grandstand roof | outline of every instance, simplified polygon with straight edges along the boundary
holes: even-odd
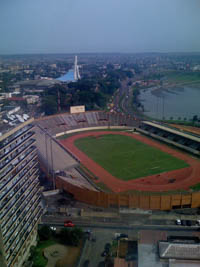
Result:
[[[160,124],[155,123],[148,121],[143,121],[143,123],[149,125],[160,129],[171,133],[176,134],[183,137],[190,139],[197,142],[200,142],[200,137],[195,136],[185,133],[181,131],[176,130],[162,125]]]

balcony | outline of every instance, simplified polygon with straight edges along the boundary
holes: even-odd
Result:
[[[31,225],[30,221],[31,222],[34,222],[34,218],[38,216],[36,215],[39,214],[42,209],[40,205],[39,207],[39,203],[37,207],[34,212],[35,213],[31,213],[28,218],[29,219],[24,220],[26,219],[23,220],[23,225],[21,222],[22,226],[20,230],[19,230],[12,240],[12,241],[6,249],[6,252],[8,252],[8,251],[12,246],[12,244],[16,241],[17,237],[22,231],[23,229],[25,234],[26,233],[28,229]],[[16,247],[17,243],[16,245],[15,243],[15,249]],[[8,241],[7,239],[6,243]],[[19,240],[18,241],[19,243]]]
[[[33,205],[38,197],[37,192],[35,195],[34,192],[23,202],[23,205],[20,205],[20,208],[17,208],[17,212],[16,210],[14,210],[14,214],[12,211],[8,219],[4,224],[2,228],[3,229],[4,229],[3,236],[7,235],[8,229],[11,230],[10,228],[17,220],[22,221],[21,216],[24,211],[25,208],[29,205]],[[5,229],[3,228],[5,227]],[[4,230],[6,229],[6,231]]]
[[[9,248],[10,248],[12,244],[24,227],[25,224],[26,226],[26,223],[30,222],[30,218],[34,216],[33,215],[38,208],[41,201],[41,199],[39,196],[36,201],[35,200],[36,204],[28,209],[27,209],[21,214],[22,220],[19,222],[15,224],[15,228],[10,233],[6,240],[4,240],[4,244],[6,244],[7,244],[6,248],[6,253]],[[11,238],[15,233],[14,238],[11,239]],[[11,240],[12,240],[9,244],[6,243]],[[27,219],[26,216],[28,215],[29,215]]]
[[[18,163],[12,165],[12,163],[3,173],[2,171],[0,175],[0,179],[3,178],[4,178],[12,172],[10,171],[14,171],[23,161],[25,157],[26,159],[26,156],[31,155],[29,154],[33,151],[36,151],[36,147],[34,146],[29,147],[27,148],[27,152],[26,152]]]
[[[1,210],[5,209],[4,208],[10,201],[13,197],[14,195],[17,199],[18,197],[18,193],[23,194],[25,192],[32,180],[32,178],[31,180],[29,175],[27,178],[26,176],[26,179],[22,184],[17,186],[16,190],[10,191],[10,195],[6,194],[4,197],[4,200],[0,202],[1,206]],[[38,170],[36,168],[35,173],[36,174]],[[25,177],[22,178],[25,179]]]
[[[30,125],[32,124],[28,125],[22,128],[14,134],[5,140],[4,139],[1,143],[0,141],[0,151],[8,146],[18,138],[22,135],[26,133],[30,130],[34,128],[34,125]]]
[[[13,218],[18,218],[13,216],[16,216],[15,213],[18,215],[17,213],[23,212],[21,211],[22,207],[24,208],[35,195],[39,192],[40,188],[38,185],[36,188],[32,188],[32,189],[29,194],[25,196],[25,194],[21,200],[19,200],[15,206],[13,206],[11,207],[16,209],[14,209],[14,213],[11,213],[11,217],[10,215],[7,220],[6,220],[2,226],[3,229],[7,224],[9,225],[7,227],[11,226],[12,222],[14,221]],[[23,203],[24,205],[21,204]],[[9,222],[9,224],[7,223]]]
[[[11,265],[18,256],[19,253],[23,248],[26,244],[26,242],[25,242],[29,237],[33,231],[35,227],[38,223],[42,215],[42,211],[41,208],[35,217],[33,222],[31,226],[32,226],[31,230],[28,232],[25,231],[23,234],[20,244],[17,247],[17,252],[15,252],[15,257],[14,255],[11,259],[11,255],[6,259],[9,267],[11,266]]]
[[[23,152],[25,152],[27,148],[34,144],[36,142],[35,139],[29,139],[25,144],[21,145],[19,149],[18,148],[18,152],[15,151],[12,155],[13,156],[9,156],[9,159],[1,161],[0,164],[0,171],[3,171],[6,166],[10,163],[12,164],[10,165],[14,165],[18,164],[14,162],[17,162],[17,159],[16,158],[20,156]],[[13,162],[13,163],[10,162],[14,161]]]
[[[1,152],[0,160],[2,160],[6,157],[11,153],[15,151],[17,149],[31,137],[34,137],[35,133],[31,131],[22,136],[22,138],[24,137],[26,138],[19,140],[21,139],[16,140],[15,144],[11,145],[10,144],[10,148],[8,148],[7,147],[6,152]]]
[[[0,181],[0,191],[7,185],[12,182],[16,179],[17,179],[18,176],[23,176],[26,172],[26,170],[30,170],[33,166],[34,165],[38,164],[37,157],[35,154],[35,153],[30,154],[33,155],[31,159],[29,161],[27,160],[25,161],[17,168],[16,173],[14,176],[12,174],[8,177]],[[26,167],[28,166],[29,168]]]
[[[28,177],[25,179],[30,179],[30,178],[33,174],[33,172],[37,171],[38,171],[38,167],[37,169],[36,167],[38,163],[36,161],[36,163],[31,165],[29,169],[24,172],[23,171],[19,174],[18,172],[18,177],[19,178],[15,179],[15,183],[13,183],[10,187],[5,190],[3,194],[0,195],[0,199],[1,203],[5,200],[3,199],[8,195],[6,194],[11,194],[13,191],[15,194],[16,187],[19,186],[20,182],[22,182],[25,177]],[[35,170],[33,171],[33,170],[35,166]],[[9,183],[9,182],[10,181],[6,182]],[[13,178],[12,181],[14,180]]]
[[[0,218],[4,217],[5,213],[8,212],[9,209],[12,208],[14,202],[16,204],[15,202],[19,200],[24,193],[25,195],[25,193],[29,188],[30,190],[30,186],[32,186],[34,182],[39,183],[38,179],[37,178],[39,177],[37,177],[35,178],[31,181],[29,179],[24,183],[23,188],[19,188],[10,198],[10,199],[7,200],[1,209],[1,212]],[[3,208],[4,210],[4,212],[2,212]],[[12,205],[7,205],[10,204]],[[12,203],[11,201],[12,199]]]

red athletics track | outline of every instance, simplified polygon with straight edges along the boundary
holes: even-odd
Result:
[[[113,192],[122,192],[130,190],[149,191],[166,191],[183,189],[187,190],[192,185],[196,184],[200,182],[200,161],[197,160],[186,154],[177,151],[165,145],[159,143],[153,140],[137,134],[127,133],[123,132],[107,131],[99,131],[97,132],[87,132],[75,135],[64,140],[60,141],[62,145],[69,149],[73,154],[79,158],[80,162],[99,178],[98,182],[102,182],[112,189]],[[97,136],[104,135],[107,134],[111,134],[124,135],[129,136],[137,140],[159,149],[174,156],[187,162],[191,166],[182,169],[166,172],[160,174],[148,176],[132,180],[127,181],[123,181],[113,176],[76,147],[74,144],[74,140],[90,136]],[[173,178],[177,180],[171,184],[168,180]]]

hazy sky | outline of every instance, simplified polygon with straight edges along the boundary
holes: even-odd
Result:
[[[52,53],[103,52],[177,52],[200,51],[200,0],[0,0],[0,54],[19,53]]]

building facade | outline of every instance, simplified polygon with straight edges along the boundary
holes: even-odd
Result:
[[[39,172],[37,157],[37,153],[35,141],[35,135],[33,123],[33,119],[29,120],[19,124],[0,136],[0,266],[4,267],[20,267],[29,254],[30,247],[36,244],[37,232],[37,227],[42,214],[41,193],[41,189],[38,178]]]

